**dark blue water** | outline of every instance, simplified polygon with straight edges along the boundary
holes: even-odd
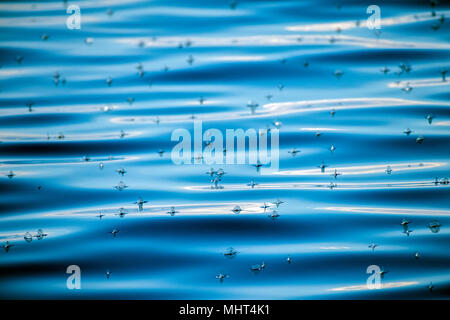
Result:
[[[398,1],[381,4],[381,29],[376,32],[365,27],[367,1],[331,1],[239,1],[233,10],[228,0],[164,1],[120,0],[67,2],[81,7],[81,30],[67,29],[64,1],[1,1],[0,12],[0,243],[14,245],[0,252],[0,298],[277,299],[300,299],[411,298],[438,299],[450,297],[450,188],[443,178],[449,177],[450,143],[450,80],[443,81],[441,70],[450,67],[450,8],[443,0],[434,10],[427,1]],[[250,165],[213,165],[225,169],[220,189],[211,189],[207,165],[174,165],[170,156],[172,131],[179,128],[193,129],[193,114],[207,128],[228,129],[273,128],[273,121],[280,121],[280,170],[277,174],[261,175]],[[387,271],[381,280],[381,289],[368,290],[366,268],[374,264]],[[69,290],[66,285],[68,265],[78,265],[81,270],[81,289]],[[278,197],[282,202],[277,219],[268,218]],[[253,116],[246,106],[250,99],[260,105]],[[222,254],[231,246],[239,252],[232,260]],[[139,197],[147,201],[141,213],[135,203]],[[265,269],[252,273],[251,266],[265,262]],[[121,180],[129,187],[121,191],[114,188]],[[230,212],[236,204],[244,210],[239,215]],[[410,220],[407,236],[400,222]],[[28,231],[34,237],[28,244],[23,237]],[[301,151],[294,157],[287,152],[294,147]],[[221,273],[229,276],[222,282],[215,277]],[[118,208],[123,208],[129,213],[120,218]],[[428,228],[435,219],[442,227]],[[123,177],[115,171],[121,168],[127,170]],[[265,213],[261,206],[265,203],[272,205]],[[48,236],[36,237],[39,228]],[[109,232],[120,228],[116,238]],[[166,214],[173,205],[177,213]],[[256,187],[247,186],[253,178]],[[318,166],[327,164],[323,173]]]

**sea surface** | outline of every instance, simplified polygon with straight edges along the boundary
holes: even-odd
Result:
[[[77,1],[0,1],[0,250],[0,299],[377,299],[450,299],[450,177],[450,74],[443,69],[450,69],[450,6],[443,1],[433,8],[428,1],[377,1],[381,11],[381,29],[368,29],[367,1],[219,0],[157,0]],[[175,164],[171,158],[173,130],[185,128],[193,134],[193,120],[202,120],[203,130],[214,128],[225,134],[226,129],[279,130],[279,171],[264,175],[250,164]],[[66,8],[74,4],[80,7],[81,29],[68,29]],[[381,271],[379,289],[369,289],[367,267],[376,265]],[[69,289],[77,283],[67,270],[70,265],[80,267],[80,289]],[[140,212],[136,203],[140,197],[145,202]],[[243,209],[239,214],[231,211],[236,205]],[[249,104],[259,106],[252,112]]]

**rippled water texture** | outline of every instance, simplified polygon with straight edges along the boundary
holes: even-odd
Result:
[[[0,6],[0,239],[0,298],[268,299],[379,299],[402,298],[441,299],[450,297],[450,221],[449,172],[450,80],[443,81],[442,69],[450,69],[450,7],[443,1],[433,9],[428,1],[377,2],[381,9],[381,31],[369,30],[366,25],[368,4],[360,1],[261,1],[195,0],[186,1],[101,0],[95,1],[1,1]],[[175,165],[171,159],[171,132],[181,127],[193,131],[193,117],[203,121],[203,129],[265,129],[280,126],[280,170],[263,176],[251,165],[212,165],[225,171],[217,189],[212,189],[207,165]],[[77,3],[81,9],[81,30],[66,28],[66,5]],[[366,286],[369,265],[378,265],[384,272],[381,289],[371,290]],[[81,267],[81,290],[66,288],[68,265]],[[249,100],[259,104],[253,115],[247,105]],[[234,257],[223,256],[230,246],[238,252]],[[265,269],[252,271],[250,267],[264,262]],[[138,211],[138,197],[148,202]],[[238,204],[242,210],[238,215],[230,211]],[[269,217],[275,208],[280,217]],[[23,238],[29,231],[31,243]],[[277,198],[284,202],[276,209]],[[114,238],[112,229],[121,230]],[[301,150],[294,156],[287,151]],[[215,276],[226,275],[222,282]]]

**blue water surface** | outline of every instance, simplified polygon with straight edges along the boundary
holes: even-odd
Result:
[[[444,69],[450,70],[450,6],[443,1],[433,8],[428,1],[380,1],[381,29],[369,29],[366,24],[368,1],[228,0],[86,0],[78,1],[0,1],[0,245],[0,298],[5,299],[104,299],[444,299],[450,297],[450,191],[448,182],[450,153],[450,87]],[[203,121],[203,129],[263,129],[279,127],[279,171],[264,176],[248,163],[211,165],[225,171],[217,189],[211,187],[208,164],[175,165],[171,158],[173,130],[183,128],[193,132],[193,118]],[[68,29],[66,8],[74,3],[81,8],[81,29]],[[72,264],[81,268],[81,289],[68,289],[66,268]],[[380,289],[369,289],[366,284],[370,264],[384,270]],[[233,258],[223,256],[230,246],[238,252]],[[247,106],[248,100],[259,104],[253,115]],[[405,218],[410,222],[406,234],[401,223]],[[251,271],[252,266],[264,263],[265,269]],[[139,212],[137,199],[148,201]],[[243,209],[238,215],[230,211],[237,205]],[[128,187],[121,191],[115,188],[121,181]],[[288,151],[294,148],[301,151],[294,156]],[[127,170],[123,176],[116,171],[121,168]],[[28,231],[33,241],[23,239]],[[269,217],[275,209],[280,217]],[[36,237],[39,228],[46,236]],[[216,278],[219,274],[227,275],[222,281]],[[275,200],[284,201],[276,209]],[[167,213],[173,205],[176,214]],[[115,237],[109,232],[120,229]],[[441,226],[430,228],[430,222]]]

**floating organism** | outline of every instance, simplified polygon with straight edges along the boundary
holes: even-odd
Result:
[[[407,83],[406,86],[401,88],[401,90],[405,92],[405,93],[409,93],[411,92],[413,88],[408,84],[410,83]]]
[[[217,279],[222,283],[224,279],[228,278],[230,277],[226,274],[225,274],[219,273],[221,274],[216,275],[216,279]]]
[[[28,111],[31,112],[33,111],[32,107],[35,103],[32,101],[30,101],[26,103],[27,108],[28,106]]]
[[[252,165],[255,167],[258,173],[260,170],[260,168],[264,165],[261,164],[259,160],[258,160],[256,164]]]
[[[219,185],[220,180],[221,182],[221,178],[217,176],[215,177],[213,177],[215,178],[210,180],[210,182],[214,185],[210,187],[213,189],[221,189],[224,187],[220,186]]]
[[[393,170],[392,170],[391,166],[388,165],[386,169],[386,173],[389,174],[391,174]]]
[[[148,203],[148,201],[143,200],[140,196],[137,201],[133,203],[138,205],[138,211],[143,211],[143,205],[146,203]]]
[[[32,236],[29,232],[26,232],[24,236],[24,240],[29,243],[30,242],[31,242],[33,237]]]
[[[381,72],[384,74],[386,74],[391,70],[385,66],[381,69]]]
[[[278,129],[282,126],[282,122],[277,120],[273,122],[273,125]]]
[[[265,203],[264,202],[263,206],[259,207],[264,209],[264,213],[265,213],[267,208],[270,208],[270,206]]]
[[[335,169],[333,174],[332,175],[336,180],[337,176],[341,175],[341,173],[339,173],[338,174],[337,169]]]
[[[10,248],[14,246],[14,245],[9,243],[9,241],[6,241],[4,245],[3,244],[3,248],[4,248],[6,252],[9,252]]]
[[[128,211],[122,207],[118,210],[119,212],[115,215],[117,215],[121,218],[125,217],[126,214],[127,216],[128,212]]]
[[[157,118],[156,116],[155,120],[152,120],[157,124],[155,125],[159,126],[159,124],[161,121],[158,116]]]
[[[405,73],[409,73],[412,69],[409,63],[401,63],[399,66],[400,69],[402,73],[405,72]]]
[[[406,234],[406,236],[410,237],[408,236],[414,231],[412,230],[406,229],[402,232],[405,234]]]
[[[248,100],[247,107],[250,108],[251,112],[251,114],[254,114],[256,109],[259,105],[259,104],[255,102],[250,100],[249,102]]]
[[[251,271],[257,272],[262,271],[265,267],[265,263],[263,262],[260,264],[256,264],[251,266]]]
[[[222,176],[226,174],[226,172],[221,168],[219,168],[216,173],[217,176],[221,178]]]
[[[434,220],[434,221],[428,224],[428,226],[431,232],[434,233],[438,233],[440,230],[441,226],[442,226],[440,222],[436,220]]]
[[[135,99],[134,97],[130,97],[125,100],[130,104],[128,105],[132,105],[134,103]]]
[[[41,240],[49,234],[44,233],[42,229],[38,229],[37,234],[33,237],[35,237],[39,240]]]
[[[277,209],[281,204],[285,203],[279,199],[278,199],[274,202],[273,203],[276,207]]]
[[[115,171],[122,176],[124,176],[125,172],[126,174],[127,172],[124,168],[120,168]]]
[[[114,236],[112,237],[116,237],[116,235],[121,231],[118,229],[113,229],[113,230],[108,233],[110,233]]]
[[[446,75],[448,71],[446,68],[442,68],[444,69],[441,69],[440,73],[441,73],[443,83],[444,82],[446,82]]]
[[[249,186],[252,188],[253,188],[257,185],[259,184],[257,183],[255,183],[253,179],[252,179],[250,183],[246,185]]]
[[[334,72],[334,76],[338,79],[340,79],[343,75],[344,74],[342,70],[337,70]]]
[[[232,247],[229,247],[223,254],[225,257],[230,258],[234,258],[239,252]]]
[[[205,173],[211,177],[213,177],[216,173],[216,172],[213,168],[209,168],[211,169],[207,172]]]
[[[407,229],[409,225],[411,222],[409,221],[405,218],[404,218],[401,223],[401,224],[405,230],[406,229]]]
[[[19,64],[21,64],[24,58],[23,56],[19,56],[19,55],[15,57],[16,62]]]
[[[424,137],[422,136],[420,136],[416,138],[416,142],[419,144],[423,143],[424,139]]]
[[[295,148],[294,148],[289,151],[288,152],[290,155],[291,153],[291,156],[295,157],[297,154],[301,152],[301,151]]]
[[[273,220],[277,219],[280,215],[276,210],[273,210],[271,214],[270,214],[267,216]]]

